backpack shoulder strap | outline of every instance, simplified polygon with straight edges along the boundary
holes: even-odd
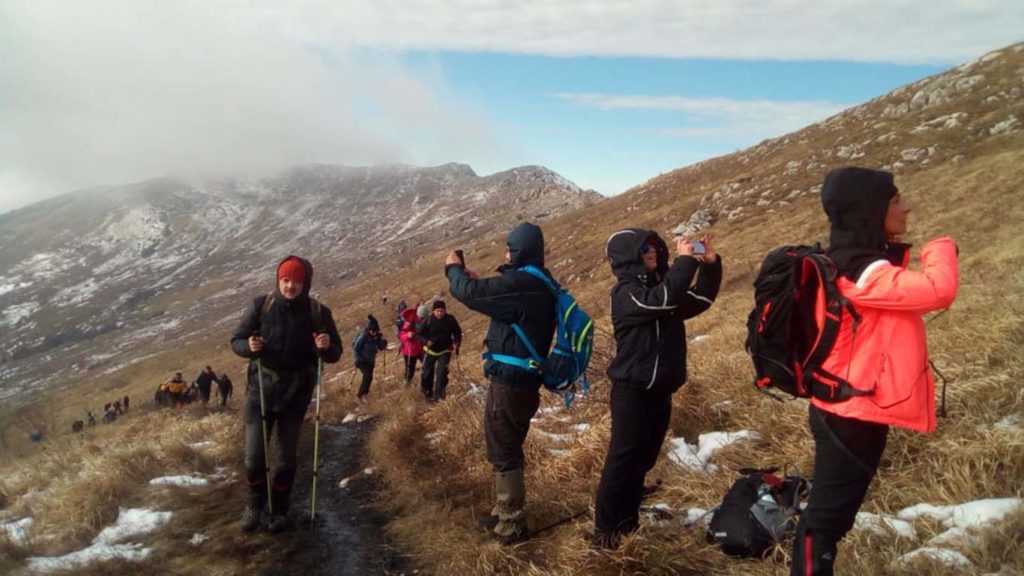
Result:
[[[550,290],[557,295],[561,287],[551,279],[541,270],[535,266],[531,265],[526,265],[517,269],[524,272],[525,272],[543,281]]]
[[[274,304],[274,296],[273,291],[264,297],[264,300],[260,310],[260,317],[262,321],[262,316],[269,312],[272,308]]]

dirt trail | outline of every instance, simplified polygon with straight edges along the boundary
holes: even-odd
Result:
[[[388,519],[375,505],[380,497],[380,481],[377,475],[365,473],[364,456],[366,439],[373,425],[372,420],[359,423],[325,425],[321,427],[320,441],[321,461],[317,494],[317,518],[315,531],[304,522],[309,513],[313,430],[304,431],[299,453],[305,457],[297,475],[297,482],[293,496],[292,516],[299,519],[294,530],[276,541],[281,547],[274,556],[281,559],[265,567],[264,574],[307,576],[316,575],[375,574],[412,574],[409,561],[403,556],[385,529]],[[339,487],[339,482],[348,477],[348,484],[343,488]]]

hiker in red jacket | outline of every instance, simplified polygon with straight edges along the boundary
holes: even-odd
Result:
[[[405,308],[401,314],[402,323],[399,332],[399,338],[401,342],[401,353],[403,357],[405,366],[404,377],[405,386],[409,386],[414,376],[417,362],[421,361],[424,354],[423,345],[416,333],[420,323],[425,321],[427,312],[425,307],[420,306],[423,312],[423,316],[419,317],[417,308]]]
[[[921,255],[922,271],[909,271],[909,245],[898,242],[907,230],[908,207],[894,184],[892,173],[850,167],[836,169],[827,174],[820,197],[831,225],[829,255],[839,271],[838,288],[861,318],[844,315],[835,345],[821,367],[830,374],[842,374],[853,387],[868,393],[832,404],[812,397],[809,412],[810,427],[815,441],[814,474],[808,507],[802,516],[794,544],[791,576],[832,575],[839,540],[850,530],[883,454],[890,425],[926,433],[936,430],[934,382],[929,366],[923,314],[951,306],[958,289],[957,247],[948,236],[925,243]]]

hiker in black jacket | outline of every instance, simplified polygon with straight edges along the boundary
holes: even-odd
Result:
[[[710,308],[717,295],[722,277],[722,266],[708,236],[701,238],[707,250],[703,256],[694,256],[694,245],[684,237],[676,240],[677,256],[670,267],[667,245],[654,231],[640,229],[624,229],[611,235],[605,248],[612,270],[618,280],[611,293],[612,318],[617,352],[606,373],[612,382],[611,401],[612,427],[611,439],[595,502],[595,545],[616,548],[622,536],[637,529],[645,475],[655,464],[669,424],[672,395],[687,379],[685,321]],[[695,287],[691,287],[695,275],[698,279]]]
[[[218,393],[220,397],[220,407],[225,407],[228,399],[233,395],[233,384],[227,373],[223,373],[218,381]]]
[[[373,315],[369,315],[367,328],[358,334],[353,344],[353,353],[355,366],[362,373],[362,380],[357,395],[357,401],[361,404],[366,402],[373,376],[377,352],[386,349],[387,342],[381,335],[379,322]]]
[[[450,282],[450,293],[469,308],[491,317],[485,341],[490,353],[529,359],[530,352],[511,326],[517,323],[535,348],[545,354],[550,349],[555,329],[555,296],[541,280],[517,268],[530,265],[540,268],[550,277],[550,273],[544,267],[544,241],[541,229],[530,223],[523,223],[512,230],[507,239],[506,264],[498,268],[499,276],[482,279],[467,269],[454,252],[449,255],[446,264],[446,274]],[[487,455],[495,474],[496,504],[489,516],[481,520],[481,525],[491,530],[493,536],[505,543],[513,543],[527,537],[523,443],[539,405],[540,376],[510,364],[487,359],[483,372],[490,380],[485,401],[484,424]]]
[[[417,331],[417,335],[424,344],[424,361],[421,374],[421,390],[428,399],[435,401],[444,399],[448,382],[449,365],[452,354],[458,355],[462,334],[461,328],[454,316],[448,314],[444,300],[435,300],[432,306],[432,315],[427,318]]]
[[[264,444],[263,427],[261,405],[265,408],[267,435],[277,430],[276,454],[278,462],[271,483],[269,531],[279,532],[291,527],[287,514],[296,467],[296,449],[301,425],[315,387],[318,355],[327,363],[338,362],[343,347],[330,310],[308,296],[314,269],[308,261],[291,255],[278,265],[277,285],[271,294],[254,299],[245,312],[231,339],[232,350],[239,356],[249,359],[245,412],[245,466],[249,489],[249,500],[242,523],[243,530],[252,531],[259,527],[261,516],[268,497]],[[263,391],[261,400],[260,381]]]
[[[207,365],[196,378],[194,381],[198,388],[199,395],[204,405],[208,404],[210,397],[213,382],[218,382],[216,375],[210,365]]]

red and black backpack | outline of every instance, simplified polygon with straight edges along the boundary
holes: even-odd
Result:
[[[820,245],[810,246],[798,245],[778,247],[765,257],[754,283],[755,306],[748,317],[746,348],[753,362],[756,376],[754,383],[758,390],[778,400],[785,399],[771,392],[773,388],[795,397],[813,397],[826,402],[837,402],[873,393],[855,389],[844,379],[823,369],[822,364],[834,346],[845,313],[852,315],[855,335],[861,317],[849,301],[841,295],[836,284],[838,273],[834,264],[824,253]]]

